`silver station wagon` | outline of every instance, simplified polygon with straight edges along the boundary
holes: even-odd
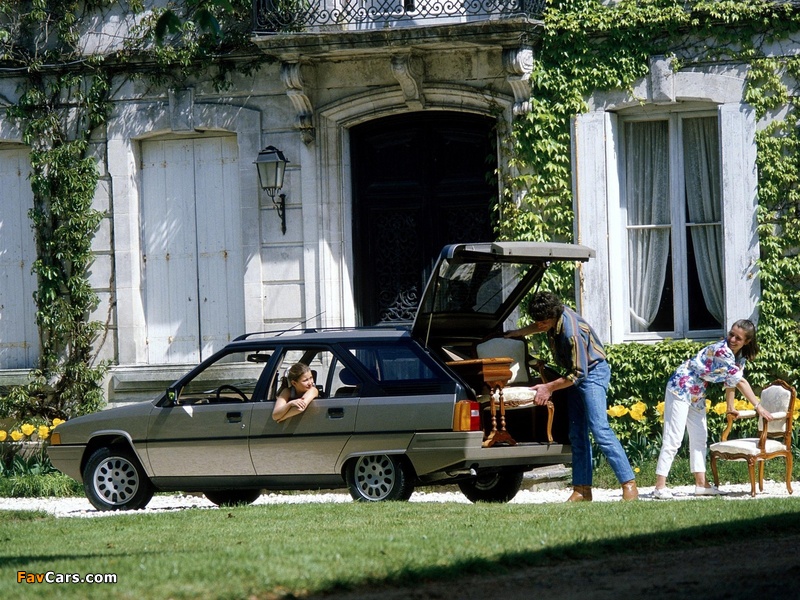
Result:
[[[182,377],[155,400],[109,409],[67,421],[54,430],[48,452],[54,467],[83,483],[88,500],[99,510],[144,508],[156,491],[202,492],[214,503],[222,505],[254,502],[264,490],[308,490],[346,488],[359,501],[408,500],[416,486],[456,484],[471,501],[508,502],[521,488],[524,472],[538,466],[570,462],[566,403],[557,399],[549,406],[536,406],[525,395],[538,378],[558,375],[527,358],[523,342],[501,338],[505,321],[513,320],[520,301],[537,284],[552,261],[585,261],[594,255],[591,249],[573,244],[500,242],[450,245],[441,252],[412,326],[254,333],[241,336]],[[297,361],[310,366],[319,395],[302,413],[277,423],[272,414],[282,375]],[[523,349],[502,345],[506,341],[519,343]]]

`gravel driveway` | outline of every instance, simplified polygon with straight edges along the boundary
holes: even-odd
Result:
[[[84,497],[78,498],[0,498],[0,510],[39,510],[61,517],[111,517],[130,511],[118,511],[104,512],[96,510]],[[194,508],[214,510],[218,508],[201,495],[177,494],[161,495],[155,496],[144,510],[134,512],[157,512],[176,511]],[[297,494],[265,493],[256,501],[255,505],[278,504],[342,502],[352,502],[350,495],[342,490],[328,493]],[[543,489],[534,483],[529,489],[522,489],[511,502],[515,504],[532,504],[562,502],[569,496],[569,490],[561,485],[555,488]],[[445,502],[470,503],[459,491],[441,491],[437,490],[423,490],[415,492],[410,499],[411,502]],[[727,493],[723,498],[732,501],[750,498],[748,483],[722,486]],[[772,497],[790,497],[783,482],[765,481],[765,493],[759,493],[757,498]],[[621,489],[595,489],[592,494],[595,502],[621,501]],[[672,487],[676,500],[694,500],[693,486]],[[640,488],[640,500],[662,502],[649,497],[654,488]],[[699,501],[713,501],[715,498],[700,498]]]

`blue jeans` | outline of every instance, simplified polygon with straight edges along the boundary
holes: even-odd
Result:
[[[605,456],[620,483],[626,482],[635,478],[632,468],[621,444],[608,424],[606,394],[610,378],[610,369],[606,361],[601,361],[592,367],[582,382],[564,389],[568,396],[569,424],[569,436],[572,448],[572,469],[573,485],[592,485],[592,449],[588,433],[591,432],[597,445]]]

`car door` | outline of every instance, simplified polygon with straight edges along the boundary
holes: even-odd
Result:
[[[154,477],[195,476],[220,476],[253,475],[254,471],[248,448],[248,430],[253,408],[253,403],[232,403],[227,404],[184,405],[156,408],[151,418],[147,452]]]
[[[155,407],[149,419],[147,453],[154,477],[178,477],[249,476],[255,474],[249,451],[248,441],[253,410],[258,394],[263,395],[264,386],[258,384],[267,360],[252,360],[257,355],[251,351],[220,352],[202,364],[174,389],[174,399],[162,406]]]
[[[358,404],[358,385],[346,385],[342,380],[343,365],[329,348],[287,349],[274,373],[267,401],[254,404],[250,429],[250,455],[257,475],[268,476],[311,475],[335,475],[337,460],[354,429]],[[312,401],[303,413],[277,423],[272,418],[272,411],[275,405],[274,400],[282,374],[295,362],[303,362],[309,365],[315,374],[315,381],[322,389],[319,397]]]

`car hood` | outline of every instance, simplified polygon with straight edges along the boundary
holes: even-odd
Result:
[[[571,244],[523,242],[496,242],[492,243],[457,244],[446,246],[442,251],[424,292],[412,329],[413,335],[426,346],[433,349],[451,345],[455,346],[472,344],[493,332],[501,331],[503,322],[515,311],[526,294],[540,282],[549,264],[555,261],[586,261],[595,256],[594,250],[585,246]]]
[[[91,437],[102,433],[117,434],[125,432],[130,439],[137,439],[145,437],[149,414],[153,410],[154,402],[146,401],[118,407],[109,408],[93,413],[70,419],[57,427],[60,437],[61,444],[85,444]]]

